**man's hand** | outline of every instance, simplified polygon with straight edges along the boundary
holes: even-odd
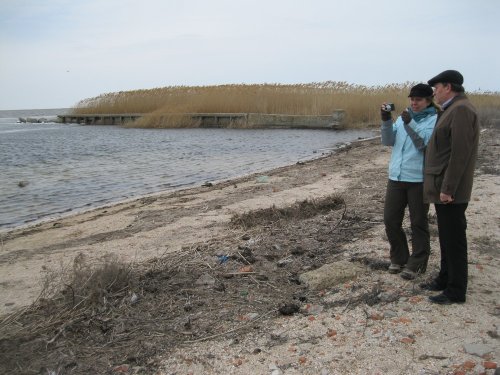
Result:
[[[410,113],[408,111],[404,110],[401,114],[401,117],[405,125],[410,123],[412,118],[411,117]]]
[[[454,200],[454,198],[450,195],[444,193],[440,193],[440,201],[445,204],[448,204],[453,202]]]

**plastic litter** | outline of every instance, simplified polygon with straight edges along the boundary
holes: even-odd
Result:
[[[256,180],[257,183],[268,183],[269,181],[269,176],[268,176],[262,175],[264,176],[258,176]]]
[[[229,256],[227,255],[217,255],[217,256],[219,263],[219,264],[223,264],[227,262],[229,260]]]

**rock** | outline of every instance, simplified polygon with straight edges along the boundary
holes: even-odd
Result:
[[[499,335],[497,331],[490,330],[486,332],[488,333],[487,334],[492,338],[499,338]]]
[[[139,299],[140,298],[136,295],[138,294],[133,293],[131,297],[130,298],[130,302],[132,305],[137,303]]]
[[[315,290],[328,289],[349,280],[356,278],[364,269],[362,266],[346,261],[340,261],[334,263],[326,264],[318,269],[301,274],[299,277],[300,282],[306,285],[311,289]]]
[[[270,374],[273,375],[282,375],[283,373],[281,369],[275,364],[270,364],[269,366]]]
[[[395,311],[389,310],[385,310],[383,314],[384,318],[388,318],[388,319],[397,317],[398,315]]]
[[[18,187],[25,187],[30,183],[27,181],[19,181],[18,183]]]
[[[214,284],[213,288],[215,291],[224,292],[226,289],[226,287],[224,283],[220,282]]]
[[[463,363],[461,367],[467,370],[467,371],[472,370],[475,366],[476,368],[476,363],[473,361],[468,360]]]
[[[396,301],[399,299],[399,295],[396,293],[383,292],[379,294],[378,294],[377,298],[378,297],[380,301],[388,303]]]
[[[130,366],[127,364],[123,364],[121,365],[115,366],[112,370],[112,372],[117,373],[127,373],[129,370]]]
[[[285,266],[293,261],[293,259],[291,258],[286,258],[282,259],[277,262],[277,266],[280,267],[280,268]]]
[[[276,342],[280,344],[286,343],[288,341],[288,337],[280,334],[278,333],[271,333],[270,338],[271,340]]]
[[[132,374],[142,374],[146,373],[146,368],[141,366],[135,366],[131,368]]]
[[[253,267],[249,265],[248,265],[241,267],[239,270],[240,273],[250,273],[254,271]]]
[[[49,121],[45,118],[27,117],[24,122],[33,123],[44,123]]]
[[[481,357],[493,351],[493,348],[483,344],[465,344],[463,347],[465,352],[469,354],[475,355]]]
[[[249,313],[244,316],[244,320],[253,320],[260,316],[259,315],[258,313]]]
[[[337,330],[332,329],[328,329],[327,332],[327,337],[336,337],[338,333]]]
[[[323,312],[324,308],[322,305],[309,305],[308,303],[304,309],[304,313],[311,315],[318,315]]]
[[[279,307],[279,312],[283,315],[292,315],[300,311],[300,307],[296,304],[290,303],[292,304],[286,304]]]
[[[247,262],[252,264],[256,262],[257,260],[253,254],[252,255],[252,251],[249,247],[245,246],[240,246],[238,247],[240,250],[244,250],[238,255],[243,258],[243,260]]]
[[[195,283],[197,285],[201,285],[212,286],[215,284],[215,280],[213,277],[206,273],[202,274]]]
[[[369,319],[374,320],[382,320],[384,319],[384,315],[377,312],[374,312],[370,314]]]
[[[235,358],[233,361],[233,365],[236,367],[238,367],[242,365],[243,364],[243,360],[240,358]]]

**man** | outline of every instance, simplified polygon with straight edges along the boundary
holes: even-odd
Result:
[[[463,76],[456,70],[446,70],[428,81],[434,89],[434,98],[442,107],[443,111],[439,118],[426,150],[424,173],[424,202],[434,203],[437,216],[441,254],[440,274],[431,282],[421,285],[422,288],[433,291],[441,291],[441,294],[429,297],[430,302],[440,304],[464,303],[466,299],[468,272],[466,225],[465,212],[471,195],[475,163],[477,156],[479,133],[479,126],[477,112],[464,93]]]

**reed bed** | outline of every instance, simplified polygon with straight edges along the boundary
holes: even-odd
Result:
[[[293,85],[275,84],[235,84],[211,86],[174,86],[144,90],[137,90],[103,94],[99,96],[82,100],[73,109],[73,114],[141,113],[145,115],[132,125],[139,127],[196,127],[188,113],[250,113],[308,115],[328,115],[338,109],[344,110],[346,115],[345,123],[349,127],[358,127],[380,123],[379,107],[382,102],[394,102],[398,112],[409,104],[407,97],[409,90],[416,82],[408,82],[377,86],[356,85],[345,82],[327,81]],[[473,92],[468,95],[480,111],[495,112],[500,108],[500,92]]]

